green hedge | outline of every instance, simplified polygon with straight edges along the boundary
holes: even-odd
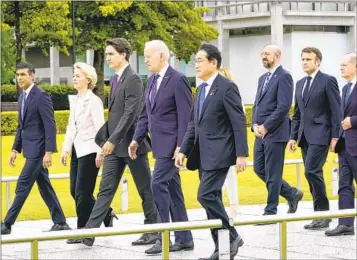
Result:
[[[67,95],[71,94],[75,94],[75,90],[72,85],[61,84],[61,85],[52,85],[41,84],[40,88],[44,89],[51,97],[53,104],[55,110],[69,110],[69,104]],[[1,85],[1,96],[2,102],[17,102],[17,94],[15,85]],[[105,86],[105,98],[106,102],[104,102],[105,107],[107,107],[107,99],[109,92],[109,86]]]
[[[1,125],[1,129],[2,135],[11,135],[15,133],[16,132],[17,122],[17,112],[1,112],[1,118],[2,116]],[[57,133],[65,133],[68,120],[69,112],[68,110],[64,111],[55,111],[55,118],[57,130]],[[251,125],[252,115],[252,106],[246,106],[246,110],[247,124],[250,128]],[[108,111],[109,110],[105,109],[105,120],[107,120],[108,116]],[[290,115],[292,115],[293,111],[293,106],[290,111]]]

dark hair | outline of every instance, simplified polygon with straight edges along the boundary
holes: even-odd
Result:
[[[322,59],[322,55],[321,51],[317,48],[313,47],[304,47],[306,48],[302,49],[301,56],[304,53],[315,53],[317,58],[317,61],[318,59],[321,63]]]
[[[29,74],[32,73],[34,74],[35,72],[35,68],[32,64],[25,62],[21,62],[17,64],[16,67],[16,71],[20,69],[28,69],[28,72]]]
[[[222,59],[221,54],[217,47],[211,44],[210,44],[205,43],[200,46],[199,51],[202,50],[206,52],[207,54],[207,58],[209,61],[216,60],[217,62],[217,68],[218,70],[221,66]]]
[[[129,61],[130,56],[131,52],[131,46],[129,42],[124,38],[113,38],[106,41],[106,43],[107,47],[109,45],[113,47],[118,53],[126,53],[126,58],[125,56],[126,61]]]

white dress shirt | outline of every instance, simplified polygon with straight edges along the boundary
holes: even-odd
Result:
[[[218,74],[218,72],[215,73],[215,74],[210,77],[207,81],[204,81],[208,84],[205,88],[205,96],[206,98],[208,94],[212,85]]]
[[[168,64],[158,73],[160,76],[157,80],[157,91],[158,91],[162,81],[164,77],[169,66],[169,64]]]
[[[126,63],[122,68],[117,71],[116,72],[117,76],[118,74],[118,82],[120,79],[121,75],[122,75],[124,70],[129,66],[129,63]]]

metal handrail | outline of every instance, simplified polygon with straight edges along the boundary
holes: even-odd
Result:
[[[18,236],[10,235],[1,237],[2,244],[6,244],[30,242],[31,244],[31,259],[36,260],[38,259],[38,241],[45,241],[67,239],[71,238],[76,239],[90,237],[97,237],[135,234],[157,232],[162,232],[162,256],[164,260],[169,259],[169,232],[174,231],[193,230],[209,228],[218,228],[222,227],[222,220],[213,220],[193,221],[142,225],[129,228],[107,228],[103,229],[99,228],[90,229],[72,230],[57,232],[44,233],[33,235],[24,235]],[[233,225],[237,226],[248,225],[274,223],[279,223],[280,231],[279,230],[280,242],[280,259],[287,259],[287,222],[291,222],[316,219],[336,218],[347,217],[356,217],[357,213],[355,209],[345,209],[347,210],[313,212],[305,215],[299,214],[264,216],[259,216],[255,218],[250,216],[250,220],[239,219],[235,219]]]

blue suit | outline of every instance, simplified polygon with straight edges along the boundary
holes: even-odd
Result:
[[[323,166],[326,160],[331,139],[339,137],[340,124],[342,119],[341,106],[341,100],[338,85],[335,77],[329,75],[318,71],[310,86],[310,90],[307,97],[303,98],[303,92],[306,80],[306,76],[296,83],[295,102],[295,108],[292,120],[292,126],[290,139],[296,140],[301,148],[303,158],[305,166],[305,175],[308,181],[313,200],[314,210],[317,211],[329,210],[329,202],[326,193],[326,187],[323,176]]]
[[[170,222],[170,215],[173,222],[188,221],[188,218],[181,186],[181,182],[178,169],[175,167],[173,157],[176,147],[180,147],[188,124],[192,102],[192,94],[190,84],[187,78],[183,75],[169,66],[162,80],[153,104],[151,104],[150,99],[151,92],[154,85],[153,82],[154,76],[152,75],[148,80],[145,92],[145,104],[142,112],[137,124],[133,139],[140,143],[144,140],[148,132],[150,133],[152,149],[153,154],[156,159],[152,181],[152,187],[154,198],[159,214],[161,222]],[[190,231],[180,231],[175,233],[175,243],[186,243],[194,240]]]
[[[56,129],[54,117],[54,113],[51,98],[46,92],[34,85],[27,97],[24,105],[23,116],[21,113],[22,102],[24,93],[20,95],[19,100],[18,125],[13,149],[20,153],[23,151],[26,161],[18,180],[16,188],[16,195],[12,205],[7,214],[4,221],[8,225],[13,225],[35,182],[37,183],[41,195],[51,213],[52,219],[55,224],[62,224],[66,222],[64,215],[57,197],[48,177],[48,170],[42,167],[42,163],[45,152],[57,152],[56,143]]]
[[[347,101],[346,98],[347,86],[344,87],[342,91],[342,97],[341,108],[343,115],[343,119],[350,116],[352,127],[344,132],[341,127],[341,135],[336,146],[336,152],[338,152],[339,156],[339,209],[348,209],[355,208],[355,204],[354,200],[355,190],[353,186],[353,180],[354,178],[357,184],[357,85],[356,83]],[[353,226],[355,218],[339,218],[339,224]]]
[[[266,184],[268,192],[267,205],[265,209],[265,214],[276,214],[279,201],[279,194],[288,200],[292,199],[297,190],[291,187],[286,181],[282,179],[284,165],[285,151],[286,146],[289,139],[290,129],[290,125],[289,110],[291,106],[293,94],[293,80],[289,72],[280,65],[272,75],[264,90],[263,87],[267,74],[262,75],[259,79],[256,97],[253,108],[253,112],[252,125],[256,124],[263,125],[268,132],[263,139],[259,138],[255,138],[254,151],[254,171]]]
[[[221,219],[223,223],[224,228],[230,230],[230,242],[234,241],[238,236],[236,229],[229,225],[229,220],[222,201],[222,187],[226,178],[229,167],[235,165],[237,156],[248,157],[248,151],[246,123],[246,118],[244,113],[238,88],[232,81],[218,74],[214,80],[210,89],[203,103],[201,115],[199,112],[199,103],[202,87],[198,88],[196,97],[193,108],[191,112],[191,117],[180,152],[188,156],[187,164],[187,168],[191,170],[199,169],[200,183],[198,193],[198,200],[206,211],[208,219]],[[217,249],[218,237],[218,229],[212,229],[211,233]]]

